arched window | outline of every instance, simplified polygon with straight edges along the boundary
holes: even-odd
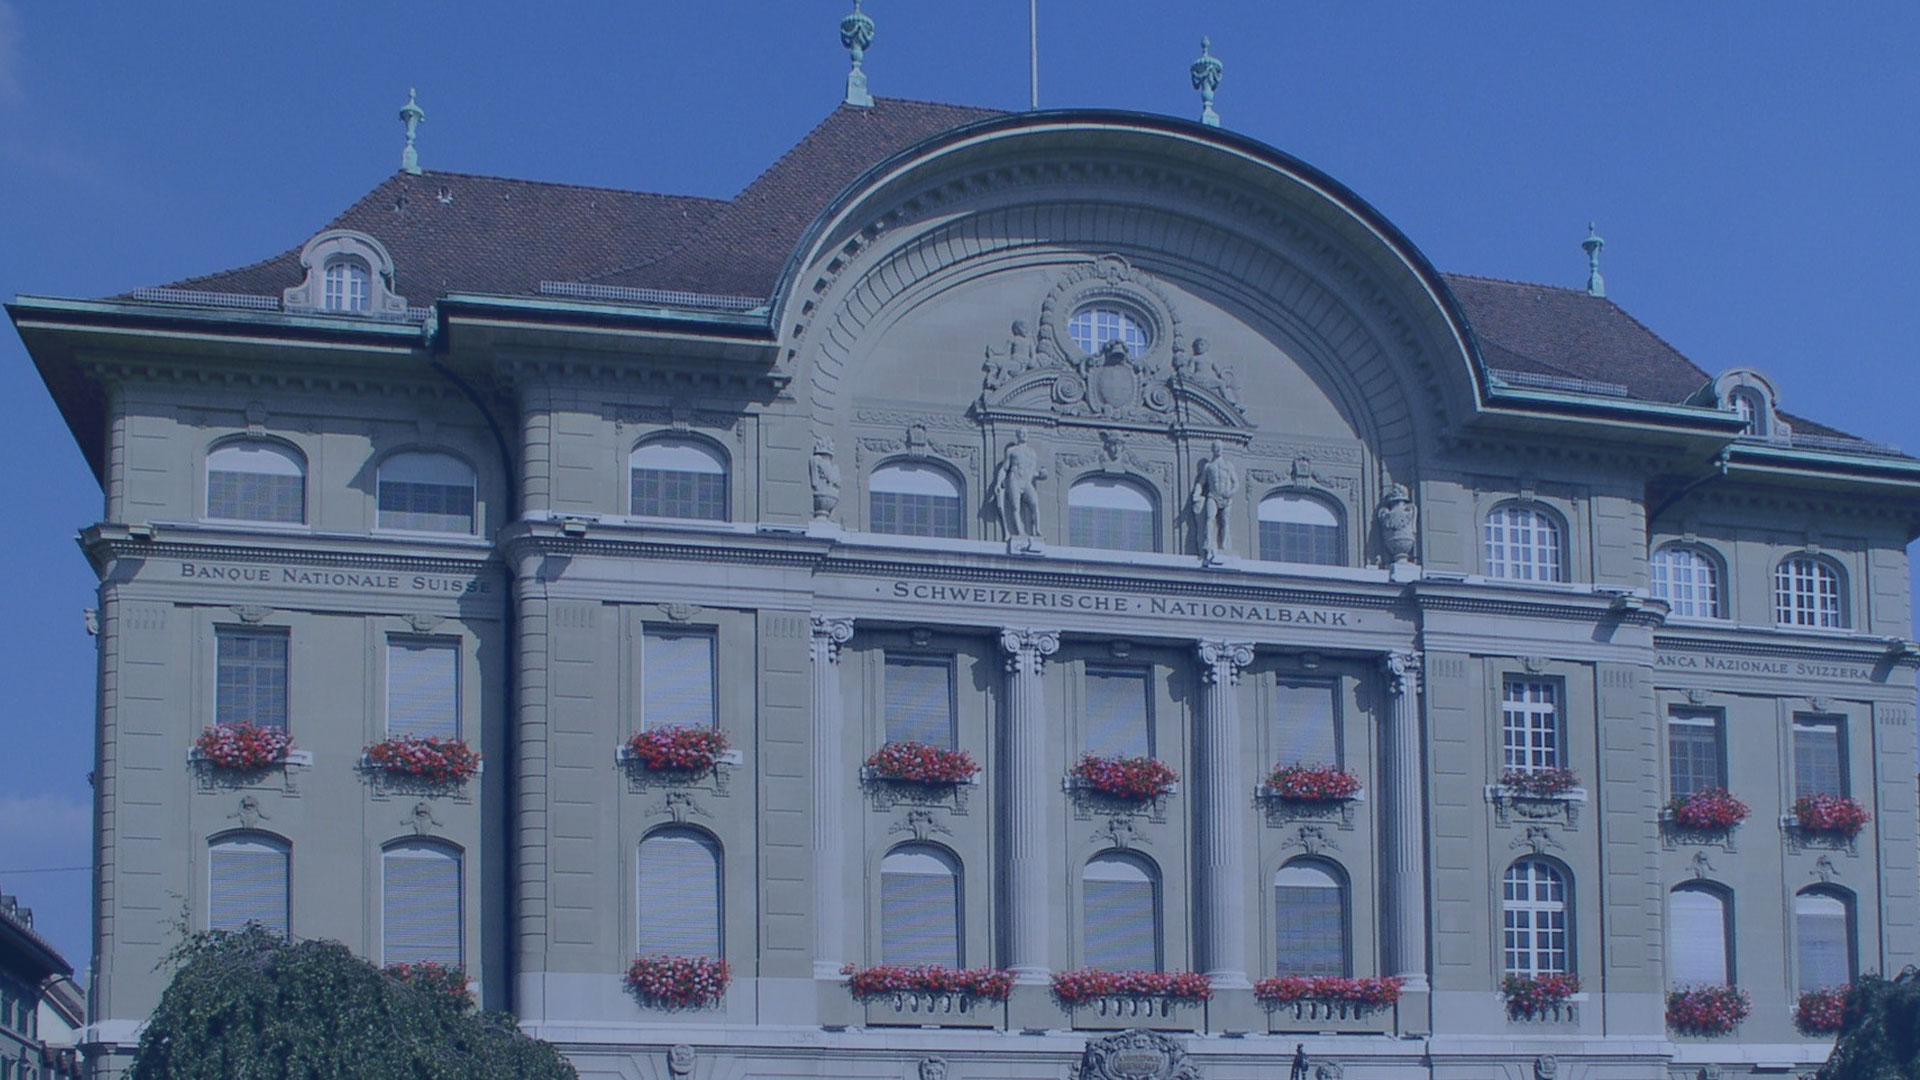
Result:
[[[378,472],[377,527],[382,529],[469,534],[475,529],[475,474],[469,465],[447,454],[426,452],[404,452],[391,455],[381,463]]]
[[[959,483],[949,471],[936,465],[914,462],[896,462],[881,465],[869,477],[869,529],[876,533],[964,539],[963,498]]]
[[[371,273],[366,263],[355,257],[339,257],[325,265],[323,307],[327,311],[363,313],[369,309]]]
[[[1775,576],[1775,620],[1778,625],[1796,627],[1841,628],[1846,626],[1840,570],[1826,559],[1801,553],[1784,559],[1777,566]]]
[[[1341,513],[1336,506],[1317,496],[1285,492],[1269,495],[1258,506],[1260,556],[1263,560],[1324,565],[1340,565],[1346,562]]]
[[[1145,325],[1131,312],[1115,304],[1097,304],[1081,308],[1068,319],[1069,336],[1079,350],[1088,355],[1097,353],[1110,341],[1120,341],[1129,355],[1137,358],[1144,354],[1150,342]]]
[[[1769,410],[1764,397],[1754,389],[1743,387],[1730,391],[1729,400],[1732,410],[1743,422],[1743,434],[1764,436],[1768,433],[1766,426]]]
[[[1486,572],[1490,577],[1516,580],[1539,581],[1564,581],[1562,531],[1558,520],[1550,512],[1520,503],[1508,503],[1494,508],[1487,516],[1484,529]]]
[[[719,451],[703,441],[680,437],[663,437],[643,442],[631,455],[631,513],[637,515],[710,520],[728,520],[727,463]]]
[[[263,834],[248,833],[215,840],[209,847],[208,930],[238,931],[253,923],[283,937],[289,933],[289,896],[290,848],[286,842]]]
[[[1722,577],[1719,561],[1703,549],[1685,544],[1667,544],[1655,551],[1651,559],[1652,595],[1668,602],[1672,615],[1705,618],[1724,618],[1721,583]]]
[[[1150,552],[1158,550],[1155,502],[1151,494],[1136,482],[1116,477],[1094,476],[1077,481],[1069,490],[1069,544],[1076,546],[1117,550]]]
[[[637,952],[643,955],[655,954],[718,957],[722,955],[722,870],[720,846],[710,835],[690,827],[667,827],[650,834],[640,843],[638,863]]]
[[[434,841],[411,841],[390,845],[382,855],[382,963],[430,963],[456,967],[464,964],[463,935],[462,857],[457,850]]]
[[[212,451],[207,458],[207,516],[214,519],[297,524],[305,523],[305,466],[294,452],[266,442],[228,443]]]
[[[1560,869],[1543,859],[1521,859],[1510,866],[1504,875],[1503,896],[1504,970],[1509,974],[1529,976],[1570,971],[1571,957],[1570,926],[1570,900],[1568,880]]]
[[[1851,896],[1836,888],[1815,886],[1802,891],[1795,898],[1795,933],[1797,948],[1797,988],[1800,993],[1849,984],[1855,976],[1854,930]]]
[[[1669,953],[1669,982],[1674,985],[1719,985],[1734,983],[1730,960],[1731,925],[1729,900],[1722,890],[1708,885],[1688,884],[1673,889],[1669,894],[1668,917]]]
[[[1105,971],[1158,970],[1162,967],[1159,875],[1151,862],[1134,855],[1109,851],[1089,859],[1083,874],[1083,934],[1084,966]]]
[[[1346,893],[1343,877],[1335,866],[1317,859],[1298,859],[1280,868],[1274,877],[1275,955],[1279,975],[1346,976],[1351,968]]]
[[[961,880],[959,863],[949,854],[930,844],[905,844],[886,855],[881,864],[881,963],[889,965],[940,965],[952,968],[962,967]]]

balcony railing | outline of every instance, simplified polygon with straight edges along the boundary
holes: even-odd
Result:
[[[868,1026],[926,1026],[990,1028],[1004,1025],[1005,1003],[956,993],[923,991],[900,991],[867,999],[863,1002]]]
[[[1393,1006],[1370,1006],[1348,1001],[1302,1000],[1274,1005],[1269,1012],[1269,1031],[1275,1033],[1385,1034],[1393,1030],[1395,1011]]]

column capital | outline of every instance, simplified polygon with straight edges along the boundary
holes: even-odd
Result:
[[[811,643],[814,659],[837,663],[841,646],[851,639],[854,631],[854,621],[851,617],[826,615],[815,613],[810,615]]]
[[[1000,638],[1001,647],[1009,654],[1007,662],[1007,671],[1018,674],[1040,674],[1045,658],[1056,652],[1059,646],[1059,631],[1039,630],[1028,628],[1003,628]]]
[[[1210,683],[1224,681],[1226,685],[1232,685],[1238,681],[1240,670],[1251,663],[1254,655],[1254,645],[1249,642],[1202,641],[1196,642],[1196,653],[1202,665],[1203,678]]]
[[[1418,651],[1384,653],[1380,659],[1381,669],[1387,677],[1388,689],[1396,696],[1416,696],[1420,693],[1423,668],[1423,654]]]

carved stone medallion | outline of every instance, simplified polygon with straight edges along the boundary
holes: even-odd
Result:
[[[1200,1080],[1200,1070],[1177,1041],[1160,1033],[1135,1029],[1088,1041],[1082,1057],[1079,1073],[1080,1080]]]

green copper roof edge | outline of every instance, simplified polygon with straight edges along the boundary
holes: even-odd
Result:
[[[1636,415],[1662,418],[1664,427],[1679,423],[1701,425],[1703,434],[1731,436],[1738,433],[1741,423],[1737,415],[1717,409],[1699,406],[1535,389],[1503,388],[1490,390],[1483,415],[1513,415],[1513,405],[1550,406],[1590,413],[1608,414],[1604,418],[1625,418]]]
[[[82,322],[106,322],[117,319],[147,322],[223,325],[257,331],[292,329],[319,331],[327,334],[399,339],[411,347],[420,344],[424,331],[420,323],[370,319],[354,316],[319,316],[241,309],[216,308],[117,300],[94,300],[26,295],[18,295],[5,307],[17,325],[23,317],[63,317]]]
[[[1869,454],[1852,455],[1833,451],[1740,443],[1733,443],[1729,459],[1730,467],[1770,472],[1831,471],[1834,466],[1853,473],[1865,472],[1884,473],[1907,482],[1920,483],[1920,459]]]
[[[748,330],[762,332],[770,344],[774,335],[765,306],[744,312],[726,312],[666,306],[603,303],[553,298],[453,292],[438,301],[443,314],[460,309],[599,318],[626,321],[639,320],[686,324],[704,329],[719,327],[737,331]]]

